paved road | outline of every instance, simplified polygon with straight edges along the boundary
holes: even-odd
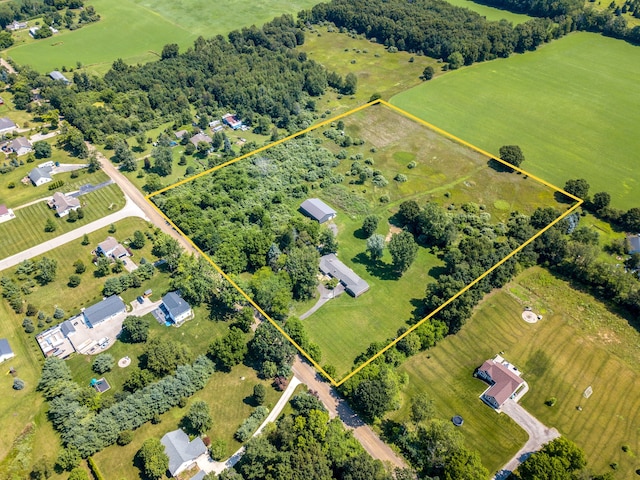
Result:
[[[197,254],[197,250],[183,237],[175,230],[166,221],[149,203],[141,192],[100,152],[96,150],[94,146],[87,142],[89,150],[96,153],[97,157],[101,164],[104,171],[122,190],[144,213],[147,218],[156,226],[166,233],[178,240],[185,250],[192,253]]]
[[[16,265],[23,261],[45,253],[57,247],[79,238],[94,231],[107,226],[120,220],[127,217],[134,216],[140,217],[148,220],[144,212],[127,197],[126,203],[124,208],[114,213],[97,220],[86,225],[56,237],[50,240],[23,251],[7,258],[0,260],[0,271]]]
[[[37,133],[30,137],[30,142],[33,143],[55,137],[56,136],[60,134],[60,130],[55,130],[57,131],[52,131],[45,134],[39,133]]]
[[[494,480],[501,480],[505,479],[525,460],[533,453],[541,449],[543,445],[560,436],[559,432],[554,428],[548,428],[527,411],[520,405],[512,400],[507,400],[501,409],[503,413],[507,414],[511,418],[528,433],[529,439],[525,444],[507,464],[494,476]]]
[[[329,384],[321,380],[315,370],[298,356],[293,366],[294,375],[311,390],[316,392],[322,402],[329,411],[331,418],[339,416],[346,428],[352,430],[354,436],[372,457],[391,464],[396,467],[405,468],[406,464],[388,445],[383,442],[373,430],[360,419],[357,415]]]
[[[299,316],[300,320],[304,320],[314,313],[323,305],[330,300],[336,297],[344,292],[344,286],[340,283],[332,290],[327,289],[322,283],[319,283],[317,289],[320,295],[318,300],[314,306],[304,313]]]

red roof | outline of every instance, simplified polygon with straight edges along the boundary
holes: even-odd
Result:
[[[3,215],[9,214],[7,206],[3,204],[1,205],[0,206],[0,216]]]
[[[524,383],[524,380],[514,372],[501,363],[493,360],[486,360],[479,369],[491,378],[495,382],[483,395],[493,397],[500,406],[515,393],[518,388]]]

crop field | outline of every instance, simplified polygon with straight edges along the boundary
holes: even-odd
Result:
[[[474,2],[473,0],[447,0],[448,3],[471,10],[487,18],[487,20],[494,21],[499,21],[504,19],[516,25],[527,21],[531,19],[528,15],[515,13],[505,10]]]
[[[322,147],[337,155],[343,151],[348,159],[338,162],[333,168],[345,179],[342,184],[330,186],[311,185],[316,194],[339,211],[336,222],[339,258],[370,284],[371,290],[355,300],[346,294],[330,301],[304,321],[311,341],[319,345],[323,353],[322,363],[334,366],[341,378],[349,371],[355,358],[373,342],[381,342],[395,336],[398,329],[410,318],[428,283],[436,278],[442,261],[433,253],[422,247],[411,268],[400,278],[394,273],[389,253],[379,261],[372,261],[366,253],[366,239],[361,236],[360,227],[366,214],[376,214],[380,219],[378,231],[388,239],[398,231],[393,218],[402,202],[411,199],[422,205],[429,201],[435,201],[453,213],[461,212],[462,206],[470,204],[489,215],[492,222],[506,221],[511,211],[531,214],[538,206],[554,206],[562,210],[566,209],[555,201],[553,189],[525,175],[488,167],[489,158],[477,151],[454,141],[380,103],[343,117],[344,134],[354,138],[354,145],[344,149],[329,137],[337,133],[335,121],[321,126],[311,134]],[[352,174],[353,164],[358,159],[379,171],[389,182],[385,187],[364,183]],[[257,165],[268,161],[269,154],[260,152],[243,160]],[[301,201],[292,197],[286,201],[294,211]],[[399,175],[405,176],[405,181],[393,180]],[[174,218],[179,228],[183,219]],[[302,308],[296,308],[295,314],[303,314]]]
[[[160,52],[165,44],[178,43],[185,50],[198,36],[211,37],[254,24],[260,25],[283,13],[295,13],[316,3],[312,0],[300,0],[292,2],[259,0],[254,2],[243,2],[239,0],[232,0],[222,3],[214,3],[203,0],[180,2],[165,0],[152,2],[147,0],[93,0],[92,4],[101,17],[100,21],[74,31],[64,30],[52,37],[36,41],[29,40],[6,51],[7,55],[20,64],[28,64],[42,73],[64,66],[75,68],[78,61],[90,71],[96,73],[105,73],[115,59],[121,58],[130,64],[142,63],[159,58]]]
[[[624,209],[638,206],[637,193],[640,186],[638,171],[640,167],[640,138],[635,129],[640,122],[640,111],[634,89],[640,74],[640,49],[621,41],[590,33],[574,33],[544,46],[537,51],[463,68],[404,92],[392,98],[392,103],[429,122],[494,154],[505,144],[518,144],[526,156],[523,168],[561,187],[570,178],[586,178],[591,186],[591,192],[607,191],[611,194],[613,206]]]
[[[499,469],[525,440],[524,434],[503,415],[496,414],[478,398],[487,385],[471,376],[476,368],[499,352],[521,370],[530,388],[520,403],[547,426],[554,427],[585,450],[589,466],[598,473],[610,471],[609,463],[616,462],[619,467],[613,478],[632,478],[634,470],[639,467],[637,456],[640,451],[640,439],[637,428],[640,418],[640,378],[637,367],[640,357],[640,334],[628,320],[617,315],[604,304],[585,293],[576,290],[544,269],[536,267],[526,271],[503,289],[488,296],[460,332],[445,339],[432,349],[409,359],[400,369],[410,376],[405,395],[410,396],[422,392],[432,398],[439,416],[446,419],[458,413],[466,421],[461,429],[468,446],[480,452],[484,464],[493,472]],[[527,305],[544,318],[536,324],[526,324],[520,314]],[[390,416],[395,420],[407,418],[407,406]],[[594,393],[588,400],[583,397],[584,390],[591,385]],[[556,405],[550,408],[544,402],[551,397],[557,397]],[[622,450],[623,444],[630,447],[629,453]]]
[[[16,218],[0,224],[0,258],[4,258],[12,255],[51,239],[63,233],[73,230],[112,213],[116,212],[124,207],[125,201],[123,194],[117,185],[109,185],[80,197],[82,208],[85,214],[84,218],[75,222],[68,222],[66,217],[60,218],[56,217],[53,210],[43,201],[14,211]],[[49,219],[53,219],[57,227],[54,232],[44,232],[45,223]]]

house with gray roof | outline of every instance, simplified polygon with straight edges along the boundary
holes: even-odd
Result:
[[[632,255],[636,253],[640,253],[640,234],[635,234],[637,235],[629,235],[628,234],[627,239],[629,246],[629,254]]]
[[[186,321],[193,317],[193,311],[189,304],[176,292],[170,292],[162,297],[162,308],[164,311],[166,318],[172,321],[177,326],[179,326]]]
[[[80,202],[77,198],[65,195],[65,194],[60,192],[56,192],[48,203],[49,207],[56,211],[56,213],[59,217],[63,217],[67,215],[72,211],[77,210],[80,206]]]
[[[51,167],[36,167],[29,172],[28,177],[35,186],[40,186],[53,180],[51,173]]]
[[[3,117],[1,118],[0,119],[0,134],[3,134],[8,133],[17,129],[17,125],[10,119],[7,117]]]
[[[121,298],[116,295],[113,295],[85,309],[83,313],[85,322],[89,328],[122,314],[126,313],[126,307]]]
[[[317,221],[321,224],[336,217],[337,212],[321,200],[317,198],[311,198],[313,199],[308,199],[303,202],[300,207],[301,212],[307,216]]]
[[[369,290],[369,286],[367,282],[360,277],[351,269],[338,259],[335,254],[329,254],[321,257],[320,260],[320,269],[323,274],[338,279],[348,293],[355,297],[357,297]]]
[[[173,431],[169,432],[162,437],[161,442],[163,444],[165,452],[169,459],[169,471],[173,477],[178,475],[193,465],[198,457],[207,453],[207,449],[200,437],[196,438],[192,441],[189,441],[189,436],[181,429]]]
[[[32,145],[26,137],[22,136],[23,137],[18,137],[12,140],[8,145],[8,149],[13,152],[18,156],[26,154],[32,151]]]
[[[207,135],[201,132],[190,138],[190,142],[195,146],[197,147],[200,142],[204,142],[208,144],[212,144],[212,138]]]
[[[8,342],[8,340],[3,338],[4,339],[0,339],[0,363],[1,363],[9,359],[14,357],[15,355],[10,346]]]

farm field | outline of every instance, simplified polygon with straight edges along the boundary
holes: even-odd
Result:
[[[607,191],[612,195],[612,206],[625,209],[638,205],[637,196],[640,180],[637,172],[640,165],[640,139],[634,129],[640,122],[640,111],[633,93],[636,81],[640,74],[640,50],[627,43],[591,33],[574,33],[544,46],[537,51],[463,68],[395,96],[391,103],[496,155],[501,145],[514,144],[521,146],[526,158],[523,168],[556,185],[563,186],[567,179],[584,177],[590,182],[592,192]]]
[[[85,214],[84,218],[72,223],[67,221],[67,217],[60,218],[56,217],[53,210],[43,201],[15,211],[16,218],[0,224],[0,258],[4,258],[17,253],[51,239],[61,234],[78,228],[111,213],[116,212],[124,207],[125,201],[123,194],[117,185],[109,185],[80,197],[82,208]],[[53,219],[57,227],[54,232],[45,232],[44,227],[47,219]]]
[[[93,0],[92,4],[101,17],[100,21],[74,31],[65,30],[52,37],[38,41],[30,41],[7,50],[5,54],[20,64],[27,64],[43,73],[63,66],[74,67],[78,61],[89,71],[95,73],[105,73],[115,59],[121,58],[130,64],[142,63],[159,58],[160,52],[165,44],[178,43],[184,50],[199,36],[210,37],[254,24],[261,24],[283,13],[295,13],[316,3],[311,0],[299,0],[292,2],[271,2],[264,0],[249,3],[236,0],[215,4],[201,0],[186,3],[167,0],[152,2],[145,0]]]
[[[586,293],[580,292],[542,268],[535,267],[524,272],[503,289],[488,296],[479,306],[476,312],[458,334],[448,337],[432,349],[408,360],[399,368],[410,376],[405,395],[410,396],[424,391],[433,400],[439,415],[445,419],[459,413],[466,420],[461,430],[468,446],[480,452],[484,464],[493,472],[503,465],[524,441],[523,433],[503,416],[496,414],[478,398],[487,385],[472,377],[474,369],[499,352],[521,370],[530,388],[520,403],[547,426],[554,427],[585,450],[589,466],[599,474],[610,470],[609,463],[619,463],[613,478],[630,478],[639,466],[636,455],[640,448],[637,428],[640,411],[640,380],[637,367],[640,356],[640,334],[628,321],[609,310],[607,306]],[[543,320],[535,324],[526,324],[520,315],[526,305],[543,315]],[[406,419],[408,412],[407,406],[391,415],[392,420]],[[587,400],[581,395],[590,384],[594,394]],[[551,397],[557,397],[556,406],[548,407],[544,402]],[[630,453],[623,452],[621,445],[630,445]]]
[[[471,10],[487,18],[487,20],[494,21],[499,21],[504,19],[516,25],[527,21],[531,19],[528,15],[515,13],[475,2],[472,0],[447,0],[448,3]]]

